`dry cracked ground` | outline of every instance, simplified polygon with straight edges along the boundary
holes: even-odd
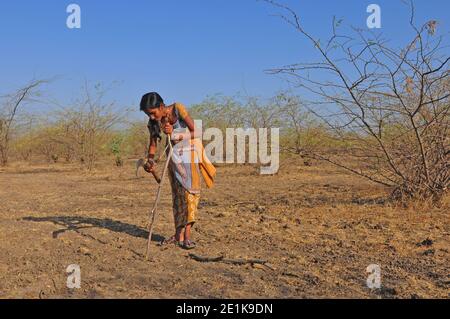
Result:
[[[450,298],[449,253],[449,201],[440,208],[399,208],[385,200],[388,194],[385,190],[331,167],[317,163],[309,167],[293,160],[275,176],[260,176],[252,166],[235,166],[219,167],[215,188],[203,192],[194,238],[198,246],[194,252],[198,256],[249,260],[256,259],[267,261],[266,265],[246,263],[241,265],[220,262],[200,262],[190,258],[188,252],[176,247],[159,248],[156,243],[173,232],[170,191],[167,183],[164,189],[149,262],[144,256],[148,234],[146,230],[149,210],[154,200],[156,185],[149,176],[135,178],[131,160],[121,169],[106,165],[101,169],[89,174],[72,165],[12,165],[0,171],[0,298]],[[367,267],[372,264],[380,265],[382,288],[372,290],[367,287]],[[81,289],[68,289],[66,267],[77,263],[81,269]]]

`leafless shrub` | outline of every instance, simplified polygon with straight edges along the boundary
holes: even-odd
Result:
[[[70,157],[75,156],[88,170],[92,169],[101,152],[102,148],[107,143],[108,134],[113,126],[121,122],[124,115],[124,111],[116,110],[114,102],[105,102],[105,97],[109,89],[100,84],[96,85],[91,89],[86,81],[83,88],[82,97],[70,106],[60,106],[60,110],[56,115],[57,120],[56,122],[57,132],[51,138],[52,141],[64,146],[66,159]]]
[[[8,162],[10,153],[11,139],[16,119],[20,108],[31,102],[35,102],[41,93],[39,90],[44,84],[48,83],[48,80],[33,80],[15,92],[14,92],[3,97],[2,102],[0,105],[0,165],[5,166]]]
[[[296,64],[270,70],[271,74],[286,74],[295,78],[299,87],[311,93],[316,97],[311,103],[312,111],[328,127],[337,146],[332,152],[307,151],[308,155],[332,163],[353,173],[393,189],[393,197],[400,200],[408,200],[413,198],[439,200],[447,192],[449,184],[449,120],[450,96],[448,63],[450,59],[444,49],[448,48],[448,36],[437,36],[437,21],[431,20],[417,28],[414,19],[414,4],[410,2],[411,17],[409,22],[412,32],[412,39],[402,48],[395,47],[380,35],[369,31],[353,28],[350,35],[340,33],[339,23],[333,20],[332,35],[326,42],[316,38],[303,27],[297,14],[288,7],[273,1],[265,1],[284,11],[280,16],[300,33],[316,50],[318,57],[316,61]]]

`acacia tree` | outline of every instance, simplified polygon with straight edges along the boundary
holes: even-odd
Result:
[[[10,145],[13,128],[20,108],[31,102],[36,102],[36,100],[41,94],[39,90],[44,84],[49,82],[46,80],[33,80],[15,92],[14,92],[3,97],[3,103],[0,104],[0,165],[5,166],[8,162],[10,151]]]
[[[76,156],[80,163],[86,166],[87,170],[91,170],[99,156],[102,148],[107,143],[108,134],[113,126],[121,122],[124,117],[124,111],[116,110],[114,102],[105,102],[106,96],[110,89],[100,84],[95,85],[92,89],[86,81],[82,94],[79,99],[69,106],[60,106],[61,110],[56,114],[57,121],[56,126],[59,127],[58,134],[52,135],[52,141],[56,142],[63,146],[67,153]]]
[[[327,138],[326,131],[316,119],[310,111],[307,105],[300,97],[285,93],[281,93],[271,100],[272,109],[277,113],[276,118],[277,118],[276,125],[281,128],[281,151],[303,156],[305,153],[326,145]]]
[[[335,149],[330,152],[308,152],[309,156],[329,162],[372,181],[392,188],[394,197],[398,199],[418,198],[439,201],[448,190],[449,182],[449,125],[450,93],[448,42],[448,35],[437,35],[437,21],[431,20],[417,27],[413,2],[408,3],[411,14],[409,22],[412,38],[401,48],[395,47],[380,35],[367,30],[352,28],[348,35],[340,32],[341,21],[333,20],[331,37],[326,41],[322,41],[306,30],[295,11],[286,6],[270,0],[264,0],[283,11],[280,17],[298,31],[314,48],[317,54],[317,60],[299,63],[269,70],[271,74],[285,74],[294,77],[299,87],[314,96],[311,102],[312,111],[329,127],[333,137],[343,149]]]

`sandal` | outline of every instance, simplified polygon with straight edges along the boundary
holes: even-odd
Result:
[[[186,250],[191,250],[195,248],[196,248],[196,244],[190,240],[185,240],[182,245],[181,247]]]
[[[180,242],[176,240],[175,236],[173,236],[167,239],[165,239],[158,244],[158,246],[165,246],[173,244],[178,246],[179,244],[180,246]]]

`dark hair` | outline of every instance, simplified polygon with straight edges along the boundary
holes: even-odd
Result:
[[[146,94],[142,97],[140,105],[140,109],[141,111],[145,111],[147,109],[152,109],[160,107],[160,105],[164,103],[164,101],[161,96],[157,93],[156,92],[152,92]]]
[[[140,107],[140,111],[144,111],[148,109],[152,109],[160,107],[164,102],[162,98],[159,94],[155,92],[151,92],[144,95],[141,100]],[[150,134],[151,138],[155,138],[161,140],[161,129],[159,124],[158,121],[150,119],[148,123],[148,127]]]

